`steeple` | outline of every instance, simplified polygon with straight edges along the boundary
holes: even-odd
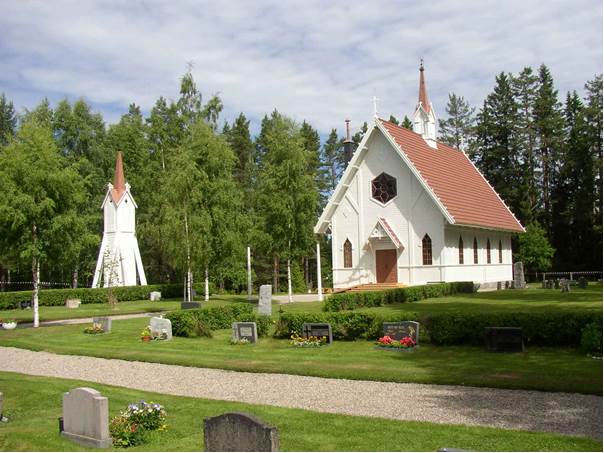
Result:
[[[120,202],[119,201],[126,190],[125,180],[123,167],[122,152],[118,151],[116,159],[116,163],[112,190],[111,195],[114,203]]]
[[[420,63],[419,93],[418,102],[413,117],[413,131],[421,135],[430,147],[436,148],[436,119],[433,108],[428,98],[425,80],[423,58]]]

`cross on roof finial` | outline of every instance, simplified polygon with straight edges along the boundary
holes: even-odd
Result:
[[[377,118],[378,116],[378,109],[377,105],[379,98],[377,98],[374,94],[373,98],[374,116],[375,117]]]

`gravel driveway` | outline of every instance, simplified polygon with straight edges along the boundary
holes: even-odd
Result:
[[[276,374],[249,373],[161,364],[64,355],[5,347],[0,347],[0,370],[50,377],[77,379],[159,393],[305,409],[322,412],[422,421],[553,432],[571,435],[580,435],[602,440],[602,397],[577,394],[467,387],[359,381]]]

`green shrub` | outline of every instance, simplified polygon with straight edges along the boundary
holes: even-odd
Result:
[[[258,337],[267,336],[272,322],[270,317],[257,315],[254,310],[254,305],[246,303],[236,303],[224,306],[185,310],[180,310],[168,313],[165,318],[170,319],[172,326],[172,331],[174,336],[188,337],[201,336],[210,336],[212,330],[226,329],[230,329],[233,322],[257,322]]]
[[[325,312],[334,312],[348,310],[352,310],[362,307],[375,307],[400,302],[411,302],[429,298],[446,296],[457,293],[470,293],[474,292],[474,286],[473,282],[452,282],[448,283],[443,283],[390,289],[382,291],[366,292],[349,292],[334,294],[328,297],[323,308]]]
[[[528,344],[551,346],[579,346],[581,342],[581,329],[592,323],[602,325],[602,313],[546,313],[465,313],[419,314],[412,312],[402,312],[386,318],[379,314],[346,311],[333,313],[283,313],[277,322],[274,334],[275,338],[289,338],[292,332],[301,332],[302,324],[309,322],[327,322],[331,324],[334,338],[342,340],[352,340],[370,338],[377,338],[382,335],[382,323],[407,320],[417,320],[420,324],[420,340],[439,345],[472,344],[479,345],[484,343],[485,327],[521,327]],[[600,331],[599,335],[600,347],[602,335]],[[591,334],[596,341],[595,334]]]
[[[581,331],[581,349],[586,353],[591,355],[602,356],[602,338],[603,334],[602,329],[602,322],[598,323],[591,323],[585,326]]]

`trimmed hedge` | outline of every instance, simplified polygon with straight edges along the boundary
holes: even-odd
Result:
[[[193,337],[198,334],[196,327],[199,323],[209,330],[230,329],[233,322],[257,322],[257,332],[259,337],[268,335],[269,329],[272,322],[270,316],[257,315],[254,309],[255,305],[244,303],[234,303],[225,306],[185,310],[180,310],[168,313],[165,317],[171,321],[172,325],[172,332],[174,336],[189,337]]]
[[[334,294],[328,297],[322,311],[330,312],[334,312],[346,310],[352,310],[363,307],[375,307],[389,304],[416,301],[430,298],[446,296],[458,293],[470,293],[474,292],[474,286],[473,282],[452,282],[448,283],[444,283],[397,288],[380,291],[364,292],[349,292]]]
[[[602,313],[595,312],[591,313],[580,312],[574,313],[539,312],[529,313],[467,313],[419,314],[411,312],[405,312],[386,318],[381,315],[370,313],[345,312],[329,313],[283,313],[278,321],[274,336],[278,338],[288,338],[292,332],[300,332],[303,322],[330,322],[335,339],[345,340],[368,339],[376,339],[382,335],[382,323],[388,321],[417,320],[420,324],[420,340],[438,345],[473,344],[483,344],[485,328],[494,326],[499,327],[521,327],[528,343],[547,346],[579,346],[581,342],[581,332],[584,327],[592,323],[602,324]]]
[[[107,303],[107,288],[79,288],[75,289],[43,289],[39,291],[39,306],[60,306],[64,305],[66,299],[80,299],[82,304],[99,303]],[[183,284],[159,284],[157,285],[135,286],[123,286],[113,288],[113,293],[120,302],[139,300],[148,300],[150,292],[159,290],[162,294],[162,298],[174,298],[183,296]],[[14,309],[18,308],[21,301],[31,301],[32,295],[32,291],[18,291],[16,292],[0,292],[0,310]],[[202,294],[203,290],[203,285],[195,285],[194,288],[198,294]]]

